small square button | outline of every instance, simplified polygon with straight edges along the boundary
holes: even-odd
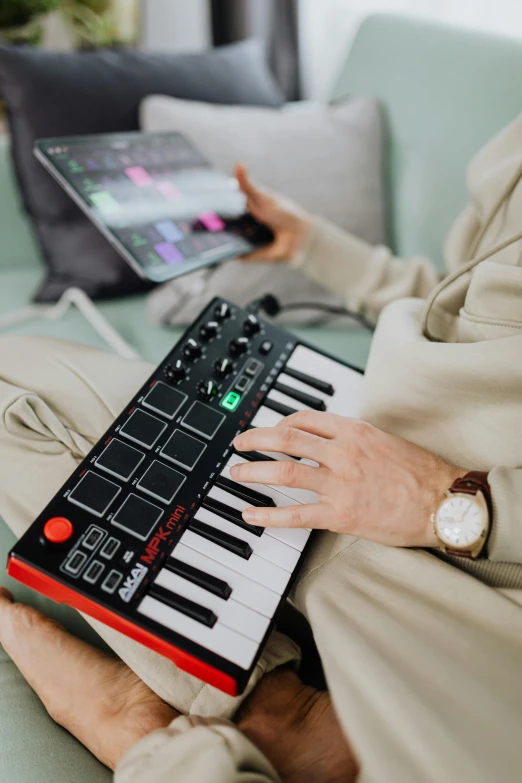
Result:
[[[200,459],[207,447],[206,444],[194,437],[185,433],[180,430],[176,430],[171,437],[161,452],[161,456],[167,460],[188,470],[192,470]]]
[[[116,590],[123,578],[123,574],[113,569],[108,575],[102,585],[102,590],[112,595]]]
[[[138,450],[119,440],[114,438],[96,461],[96,466],[105,472],[118,478],[126,482],[130,480],[141,463],[145,458],[145,454]]]
[[[113,525],[126,531],[137,538],[146,541],[163,514],[163,509],[141,498],[134,494],[131,494],[116,513],[111,521]]]
[[[208,440],[212,439],[222,424],[226,417],[225,415],[200,402],[195,402],[185,416],[182,422],[183,426]]]
[[[120,493],[121,489],[118,485],[98,475],[91,471],[88,471],[68,496],[68,501],[100,518],[104,516],[113,502]]]
[[[83,541],[83,548],[93,551],[97,548],[99,544],[106,534],[103,530],[95,526],[91,526],[88,531]]]
[[[261,363],[254,359],[250,359],[245,368],[245,372],[248,376],[253,377],[256,375],[262,365]]]
[[[104,565],[100,561],[94,560],[89,566],[83,575],[83,579],[87,582],[91,584],[95,584],[104,570]]]
[[[185,475],[168,467],[155,460],[146,472],[137,485],[138,489],[158,500],[168,503],[172,501],[186,479]]]
[[[65,570],[72,575],[77,576],[80,572],[87,559],[87,554],[77,551],[76,551],[69,560],[65,566]]]
[[[118,539],[111,537],[103,546],[100,552],[100,556],[107,559],[112,559],[115,554],[120,547],[120,543]]]
[[[152,449],[167,427],[167,424],[153,416],[139,409],[132,413],[130,417],[120,430],[120,434],[126,438],[148,449]]]
[[[234,388],[240,393],[244,393],[247,389],[250,383],[250,379],[247,376],[243,375],[237,381]]]
[[[161,382],[157,382],[142,402],[143,406],[156,412],[164,416],[170,420],[173,420],[187,399],[187,395]]]

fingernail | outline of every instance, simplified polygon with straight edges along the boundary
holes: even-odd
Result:
[[[242,512],[243,519],[248,523],[256,522],[255,521],[257,517],[257,513],[255,509],[247,509]]]
[[[241,435],[235,438],[233,442],[234,447],[239,449],[241,444]]]
[[[231,477],[237,479],[239,476],[239,466],[235,465],[237,466],[233,466],[230,470]]]

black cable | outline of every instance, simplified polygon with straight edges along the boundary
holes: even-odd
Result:
[[[252,302],[247,309],[257,312],[264,311],[269,317],[275,317],[281,313],[298,310],[313,310],[326,313],[332,315],[347,317],[355,321],[368,330],[373,332],[375,327],[371,322],[362,315],[349,310],[341,306],[337,306],[311,302],[296,302],[283,305],[279,301],[275,296],[268,294],[261,298]]]

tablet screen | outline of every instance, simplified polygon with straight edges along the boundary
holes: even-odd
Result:
[[[236,180],[213,168],[190,142],[181,133],[134,133],[44,140],[36,143],[36,155],[141,276],[157,281],[168,280],[198,268],[239,256],[271,240],[270,232],[245,213],[245,200],[238,187]]]

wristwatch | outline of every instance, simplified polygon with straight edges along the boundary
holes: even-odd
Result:
[[[488,482],[488,473],[473,471],[455,481],[451,488],[446,493],[446,498],[432,516],[433,527],[441,549],[445,554],[476,559],[485,555],[485,547],[491,526],[492,510],[491,492]]]

